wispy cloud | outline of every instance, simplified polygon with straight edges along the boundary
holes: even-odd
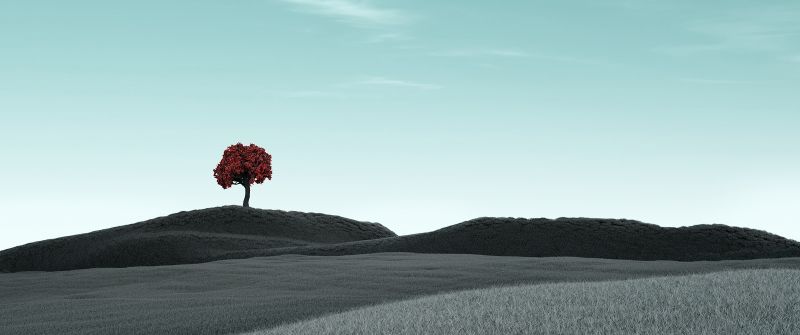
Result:
[[[364,90],[364,88],[373,87],[381,87],[401,89],[422,90],[426,91],[442,89],[442,86],[433,84],[406,80],[402,80],[376,76],[369,76],[354,80],[332,85],[322,89],[298,89],[276,90],[269,91],[268,93],[277,98],[295,99],[350,99],[367,97],[375,93],[375,91]]]
[[[756,81],[742,80],[720,79],[698,78],[690,78],[685,77],[681,78],[678,78],[679,81],[698,84],[713,85],[757,85],[764,84],[764,82]]]
[[[782,52],[796,47],[800,42],[800,27],[797,20],[800,15],[800,9],[794,8],[767,8],[749,11],[725,14],[718,19],[692,22],[687,24],[684,29],[707,41],[678,45],[660,46],[655,50],[676,55],[687,55],[705,52]]]
[[[343,84],[346,86],[386,86],[404,88],[408,88],[424,90],[435,90],[443,88],[442,86],[433,84],[404,80],[393,79],[382,77],[367,77],[357,81]]]
[[[386,42],[403,41],[407,41],[412,39],[411,37],[405,34],[397,33],[380,33],[371,36],[365,41],[368,43],[381,43]]]
[[[339,92],[330,91],[312,90],[280,90],[271,92],[273,95],[285,98],[300,99],[323,98],[344,98],[344,95]]]
[[[451,57],[494,58],[517,58],[522,59],[524,58],[545,61],[569,63],[588,65],[608,65],[603,61],[594,59],[577,57],[566,55],[549,54],[536,52],[531,52],[514,49],[462,49],[433,52],[429,53],[430,56],[443,57]]]
[[[529,57],[528,53],[522,51],[510,49],[461,49],[457,50],[448,50],[429,53],[433,56],[448,57],[478,57],[485,56],[508,57]]]
[[[577,57],[565,55],[539,54],[531,54],[530,57],[536,59],[557,62],[569,63],[587,65],[611,65],[611,63],[602,60],[589,58]]]
[[[376,7],[362,1],[344,0],[279,0],[296,6],[299,10],[320,15],[326,16],[345,23],[361,26],[370,25],[393,25],[405,23],[410,19],[408,14],[402,11],[394,9]]]

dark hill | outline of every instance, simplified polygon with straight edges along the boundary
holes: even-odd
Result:
[[[225,254],[236,251],[262,250],[279,247],[311,246],[397,236],[392,231],[377,223],[363,222],[325,214],[265,210],[235,206],[226,206],[178,213],[128,225],[82,234],[36,242],[0,251],[0,272],[11,272],[36,270],[51,271],[103,267],[119,267],[197,263],[223,258]]]
[[[640,260],[667,260],[688,261],[796,257],[800,256],[800,243],[764,231],[720,225],[701,225],[676,228],[653,225],[630,220],[574,218],[545,219],[479,218],[431,232],[419,234],[322,246],[286,247],[248,253],[229,253],[225,258],[234,258],[283,254],[330,255],[340,255],[385,252],[447,253],[541,257],[562,256]]]
[[[0,252],[0,271],[9,272],[32,270],[50,271],[100,267],[119,267],[207,262],[214,260],[290,254],[319,255],[344,255],[386,252],[402,252],[544,257],[563,256],[639,260],[669,260],[686,261],[800,257],[800,243],[764,231],[720,225],[703,225],[675,228],[658,226],[631,220],[575,218],[544,219],[498,218],[478,218],[431,232],[398,237],[380,224],[356,221],[336,216],[320,214],[253,209],[236,206],[227,206],[179,213],[125,226],[28,244]]]

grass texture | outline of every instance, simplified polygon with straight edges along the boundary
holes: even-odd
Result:
[[[800,270],[732,270],[708,274],[603,282],[542,284],[480,289],[432,296],[369,307],[248,334],[253,335],[293,334],[298,335],[351,334],[392,335],[399,334],[667,334],[800,334]]]
[[[800,270],[800,258],[692,262],[611,260],[607,259],[507,257],[454,254],[385,253],[347,256],[309,256],[291,255],[168,266],[90,269],[54,272],[25,272],[0,274],[0,334],[122,334],[229,334],[264,329],[370,306],[456,291],[523,284],[602,281],[715,272],[728,270],[778,268]]]

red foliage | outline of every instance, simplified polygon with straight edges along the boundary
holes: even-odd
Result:
[[[245,147],[241,142],[228,147],[224,152],[221,160],[213,172],[218,184],[226,189],[236,184],[250,185],[254,183],[262,183],[267,179],[271,180],[272,174],[271,159],[271,155],[266,152],[264,148],[251,144]]]

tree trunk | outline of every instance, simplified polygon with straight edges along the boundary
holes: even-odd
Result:
[[[244,186],[245,190],[245,195],[243,203],[243,207],[249,207],[250,191],[250,185],[248,184],[241,184]]]

